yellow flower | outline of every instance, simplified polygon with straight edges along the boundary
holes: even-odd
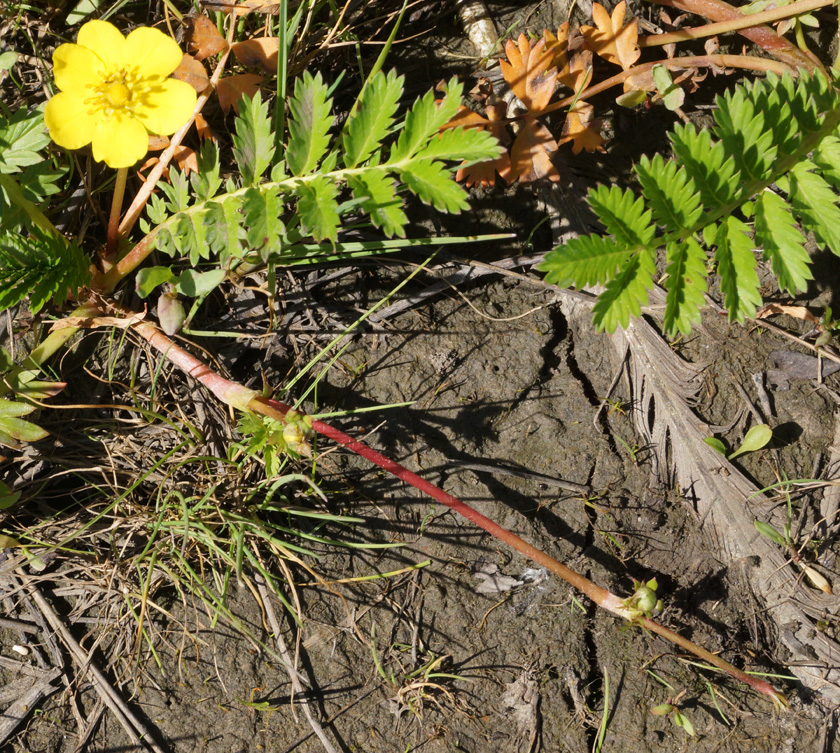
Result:
[[[75,44],[61,44],[53,54],[55,82],[60,91],[46,105],[45,122],[55,143],[69,149],[77,149],[92,143],[93,158],[115,168],[130,167],[147,153],[149,134],[166,135],[173,133],[189,120],[196,102],[196,91],[187,83],[167,77],[180,65],[183,54],[173,39],[156,29],[141,26],[125,37],[110,23],[97,20],[83,24]]]

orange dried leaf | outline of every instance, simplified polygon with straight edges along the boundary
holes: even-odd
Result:
[[[513,180],[519,179],[523,184],[545,178],[553,182],[560,181],[560,176],[552,162],[549,155],[557,149],[558,145],[547,128],[533,118],[526,117],[511,149],[511,175]]]
[[[623,0],[615,6],[612,17],[601,4],[595,2],[592,7],[593,20],[596,26],[583,26],[579,28],[591,50],[609,62],[616,64],[627,70],[637,61],[641,53],[638,44],[638,20],[634,18],[625,26],[624,22],[626,9],[626,0]]]
[[[148,142],[148,151],[152,152],[157,151],[161,151],[168,147],[170,143],[170,140],[168,136],[162,136],[150,134]]]
[[[593,71],[593,66],[592,61],[593,55],[590,50],[582,50],[572,57],[568,67],[558,79],[561,84],[578,93],[584,90],[589,84],[591,80]]]
[[[524,33],[519,36],[517,44],[510,40],[506,43],[505,49],[508,61],[500,60],[501,69],[504,77],[516,96],[530,113],[539,113],[547,107],[556,86],[557,76],[556,70],[550,70],[552,65],[552,56],[545,51],[545,40],[541,39],[532,47]]]
[[[575,155],[583,151],[604,151],[603,147],[604,141],[600,134],[600,120],[594,118],[594,107],[587,102],[579,100],[567,114],[559,144],[572,142],[572,150]]]
[[[210,84],[209,78],[203,64],[193,57],[185,53],[178,68],[173,72],[172,77],[188,83],[200,94],[204,92]]]
[[[215,142],[218,139],[202,113],[198,113],[195,118],[195,125],[197,133],[200,139],[207,139]]]
[[[186,17],[187,28],[185,37],[187,49],[194,53],[195,58],[199,61],[217,54],[227,49],[228,43],[220,33],[214,23],[205,14]]]
[[[487,117],[484,117],[464,106],[460,106],[456,115],[446,124],[445,128],[459,127],[472,128],[482,128],[488,130],[502,144],[508,144],[510,140],[504,121],[507,105],[502,99],[495,103],[486,105]],[[510,155],[506,150],[495,160],[460,167],[456,173],[456,180],[460,181],[465,180],[467,188],[477,185],[488,187],[495,185],[495,177],[497,172],[504,180],[508,181],[510,177]]]
[[[558,79],[568,68],[568,52],[569,22],[567,21],[558,28],[556,35],[547,29],[544,29],[545,48],[547,54],[551,55],[552,59],[552,67],[556,67],[558,71]]]
[[[263,76],[256,74],[240,74],[223,78],[218,81],[217,90],[220,105],[225,115],[231,110],[231,106],[238,115],[238,103],[243,95],[252,98],[256,93],[263,80]]]
[[[184,174],[187,175],[191,172],[198,172],[199,168],[197,160],[197,154],[193,149],[180,144],[175,150],[173,154],[173,160]]]
[[[275,37],[261,37],[234,43],[231,48],[238,61],[245,67],[259,67],[269,74],[276,74],[279,45],[279,39]]]

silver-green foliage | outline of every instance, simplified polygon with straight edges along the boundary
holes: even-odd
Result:
[[[840,210],[837,191],[840,187],[840,91],[840,74],[829,80],[818,74],[799,78],[771,76],[739,87],[717,99],[716,126],[699,132],[691,125],[679,125],[670,136],[674,154],[671,159],[643,157],[635,168],[642,194],[603,185],[589,192],[588,202],[607,229],[607,235],[583,235],[552,251],[541,265],[547,280],[560,286],[605,285],[593,310],[597,329],[612,331],[640,313],[657,274],[657,250],[664,247],[666,300],[664,323],[666,331],[688,333],[700,317],[710,267],[717,273],[730,320],[739,322],[754,315],[761,302],[755,248],[771,266],[780,288],[792,295],[804,290],[812,276],[804,239],[810,231],[818,243],[840,257]]]
[[[241,101],[232,151],[242,180],[221,181],[217,150],[212,145],[201,152],[199,172],[187,177],[173,170],[170,185],[160,184],[164,195],[153,198],[144,230],[155,234],[156,247],[172,256],[187,257],[193,265],[204,259],[223,263],[255,253],[267,261],[282,263],[284,252],[307,239],[335,242],[345,214],[362,212],[387,237],[404,237],[408,219],[404,211],[404,188],[426,203],[451,213],[468,208],[466,192],[451,178],[455,162],[495,159],[502,150],[493,136],[481,130],[441,129],[456,113],[461,101],[462,87],[454,78],[447,84],[439,101],[431,91],[416,102],[398,124],[396,116],[403,91],[403,78],[393,73],[377,73],[368,83],[340,131],[336,132],[330,92],[320,75],[305,74],[296,83],[289,104],[288,135],[285,153],[276,155],[268,108],[259,96]]]

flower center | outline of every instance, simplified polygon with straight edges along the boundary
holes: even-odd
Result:
[[[107,100],[114,108],[122,108],[128,103],[131,98],[131,92],[127,86],[120,82],[114,82],[107,84],[104,88],[104,93]]]

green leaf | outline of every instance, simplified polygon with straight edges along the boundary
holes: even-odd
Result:
[[[613,332],[618,326],[626,327],[631,316],[635,317],[639,315],[642,305],[649,301],[648,290],[653,287],[652,277],[656,271],[654,256],[651,250],[646,249],[628,259],[614,278],[607,283],[606,287],[593,308],[593,321],[598,331]]]
[[[31,422],[23,420],[19,416],[28,415],[36,409],[33,405],[0,399],[0,444],[15,449],[20,448],[20,442],[32,442],[46,437],[49,433]]]
[[[218,192],[222,182],[220,175],[219,152],[215,142],[207,139],[197,154],[198,171],[190,175],[190,182],[196,198],[200,202],[213,198]],[[237,132],[233,138],[235,147],[239,136],[239,122],[245,115],[246,105],[242,102],[241,114],[237,121]],[[237,163],[240,157],[236,156]]]
[[[396,185],[393,179],[382,171],[370,171],[348,177],[348,184],[352,191],[354,198],[358,200],[362,209],[369,214],[374,225],[382,230],[387,237],[405,237],[405,229],[408,219],[402,208],[402,201],[396,196]]]
[[[819,167],[822,175],[825,178],[832,184],[835,189],[840,189],[840,139],[835,136],[830,136],[822,140],[811,156],[812,161]]]
[[[729,314],[730,321],[742,322],[745,318],[753,317],[757,308],[762,302],[759,293],[759,280],[756,269],[756,261],[753,255],[753,246],[748,227],[741,221],[731,215],[721,222],[716,239],[718,247],[714,257],[720,277],[720,285],[724,295],[724,302]]]
[[[295,188],[295,193],[299,197],[298,208],[302,224],[311,235],[317,240],[329,239],[334,242],[337,238],[337,233],[339,221],[338,206],[336,199],[338,192],[336,185],[324,176],[320,176]]]
[[[36,313],[51,299],[58,305],[62,305],[70,294],[75,295],[90,279],[90,263],[86,254],[76,245],[68,242],[61,236],[48,235],[39,228],[34,228],[31,236],[27,237],[12,233],[0,237],[0,311],[7,309],[29,295],[31,312]]]
[[[771,525],[763,521],[755,520],[754,525],[757,531],[766,538],[781,546],[786,546],[787,542],[784,536],[780,533]]]
[[[705,304],[704,295],[706,291],[706,254],[693,237],[689,237],[682,243],[672,242],[667,245],[666,250],[668,264],[666,268],[667,279],[666,284],[667,290],[665,314],[665,327],[669,334],[674,334],[678,331],[684,334],[690,333],[694,323],[700,320],[700,312]]]
[[[259,253],[262,259],[266,262],[270,254],[278,254],[282,251],[285,226],[281,218],[285,210],[284,203],[276,186],[264,186],[259,189],[250,188],[245,191],[243,198],[244,225],[246,229],[248,246],[251,250]]]
[[[793,218],[790,206],[782,198],[768,188],[758,196],[755,206],[755,243],[763,248],[764,258],[770,261],[773,271],[777,278],[779,287],[792,295],[806,290],[808,281],[814,278],[810,269],[810,258],[805,248],[802,235]]]
[[[674,83],[669,70],[663,65],[655,65],[652,69],[652,77],[655,85],[665,107],[670,110],[676,110],[682,106],[685,98],[685,94],[682,88]]]
[[[18,61],[18,53],[13,51],[10,51],[0,54],[0,71],[6,71],[11,69]]]
[[[654,219],[669,232],[677,232],[693,229],[702,213],[701,197],[687,171],[673,160],[666,161],[658,153],[651,161],[644,155],[634,168],[642,187],[642,191],[650,206]]]
[[[789,198],[794,209],[800,217],[803,225],[813,232],[818,242],[827,247],[836,255],[840,256],[840,209],[836,204],[837,196],[823,178],[811,171],[816,166],[812,163],[806,160],[794,166],[790,174],[790,189]]]
[[[255,185],[259,183],[262,175],[271,162],[275,149],[270,117],[268,113],[268,104],[262,102],[260,93],[258,90],[252,99],[243,95],[239,103],[239,114],[236,120],[236,129],[233,138],[233,152],[242,177],[243,185]]]
[[[773,134],[767,127],[764,113],[756,110],[755,106],[747,97],[742,87],[717,98],[718,108],[715,112],[715,119],[717,123],[716,134],[720,139],[726,151],[734,160],[740,172],[754,181],[762,181],[770,174],[779,150],[773,142]]]
[[[171,267],[155,266],[140,269],[136,276],[135,284],[136,292],[141,299],[145,299],[155,288],[174,279],[174,274]]]
[[[424,160],[408,162],[399,169],[399,175],[410,191],[418,196],[424,203],[429,204],[440,210],[452,213],[457,213],[469,207],[466,193],[452,178],[451,173],[441,162]]]
[[[484,129],[467,129],[460,127],[451,128],[441,132],[437,137],[433,135],[427,145],[417,153],[416,159],[463,160],[470,163],[494,160],[505,150],[494,136]]]
[[[721,142],[712,143],[708,129],[698,132],[692,124],[679,124],[669,136],[677,159],[693,180],[701,195],[703,205],[709,209],[725,206],[731,203],[740,191],[739,179],[733,158],[727,155]]]
[[[390,133],[398,103],[403,91],[404,78],[397,75],[395,71],[391,71],[386,74],[379,72],[369,80],[357,107],[349,116],[342,131],[341,140],[344,156],[344,163],[347,168],[353,168],[364,162],[380,147],[382,142]]]
[[[0,510],[4,510],[9,508],[17,502],[21,495],[21,492],[13,492],[9,486],[3,482],[0,482]]]
[[[595,235],[589,235],[571,239],[566,245],[558,247],[547,254],[545,260],[537,267],[546,274],[546,282],[563,287],[574,285],[581,288],[586,286],[603,284],[615,274],[617,270],[627,262],[631,252],[612,238]]]
[[[652,213],[646,209],[643,199],[634,195],[629,189],[623,191],[615,185],[608,187],[602,184],[590,191],[587,198],[590,205],[610,234],[614,236],[619,244],[628,248],[647,247],[652,243],[656,227],[651,223]]]
[[[703,437],[703,442],[710,446],[719,453],[724,456],[726,455],[726,448],[723,442],[719,439],[715,437]]]
[[[227,196],[207,203],[207,210],[203,217],[203,223],[206,228],[209,250],[202,251],[204,258],[210,258],[210,252],[217,254],[222,263],[226,263],[231,257],[239,258],[243,255],[242,242],[246,237],[246,233],[242,225],[242,216],[240,212],[241,202],[237,197]]]
[[[314,78],[309,72],[305,71],[302,78],[296,81],[294,95],[289,102],[290,115],[289,124],[290,139],[285,156],[286,163],[293,175],[300,176],[312,173],[320,160],[326,153],[329,146],[329,130],[332,126],[331,101],[327,96],[328,90],[319,71]]]
[[[460,104],[463,86],[453,77],[446,86],[444,99],[437,103],[433,92],[427,92],[422,99],[417,100],[411,110],[406,116],[405,125],[390,155],[389,165],[412,158],[426,145],[431,136],[435,133],[455,115]]]
[[[742,443],[736,451],[729,455],[729,461],[745,453],[759,450],[766,446],[772,439],[772,429],[766,424],[758,424],[750,428],[747,432]]]
[[[24,167],[42,162],[44,158],[39,152],[50,143],[50,138],[46,131],[43,116],[43,106],[28,112],[22,108],[11,115],[8,119],[0,117],[0,173],[12,173],[17,172]]]
[[[216,269],[201,273],[191,269],[187,269],[179,275],[175,284],[178,292],[192,298],[199,298],[207,295],[225,280],[226,270],[222,269]]]

